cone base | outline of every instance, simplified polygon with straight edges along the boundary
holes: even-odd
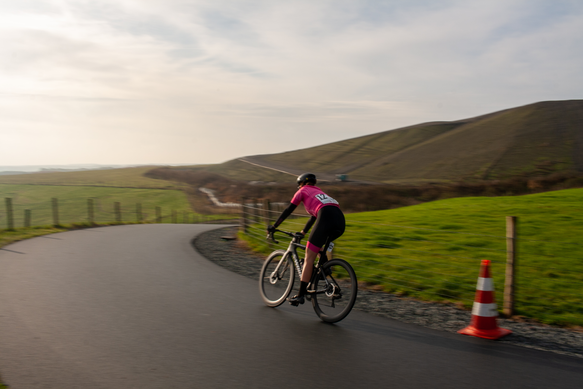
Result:
[[[512,331],[503,328],[489,329],[490,330],[479,329],[472,325],[458,331],[458,333],[471,336],[494,340],[498,339],[511,333]]]

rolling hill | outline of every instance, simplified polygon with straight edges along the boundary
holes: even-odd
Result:
[[[337,174],[347,174],[351,180],[385,183],[439,182],[506,179],[519,176],[524,177],[543,176],[558,172],[583,172],[583,100],[541,102],[468,119],[450,122],[430,122],[304,149],[276,154],[250,156],[207,167],[203,169],[231,178],[249,181],[289,181],[289,174],[297,175],[308,170],[332,181]]]

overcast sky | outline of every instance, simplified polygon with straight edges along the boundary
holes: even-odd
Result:
[[[0,0],[0,165],[79,164],[181,164],[216,163],[243,156],[293,150],[429,121],[462,119],[539,101],[583,98],[583,1],[543,0],[426,1],[404,0],[371,1],[361,0],[238,0]]]

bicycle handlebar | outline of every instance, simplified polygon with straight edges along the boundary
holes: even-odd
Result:
[[[301,236],[301,237],[305,236],[298,233],[292,233],[292,232],[275,229],[273,232],[268,233],[266,239],[271,240],[275,243],[278,244],[279,242],[275,240],[274,235],[275,232],[280,232],[289,236],[292,238],[297,238]]]

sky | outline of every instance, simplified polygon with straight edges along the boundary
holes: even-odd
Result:
[[[583,2],[578,0],[385,0],[210,0],[0,0],[0,165],[111,164],[193,164],[218,163],[244,156],[295,150],[430,121],[459,120],[540,101],[583,99]]]

